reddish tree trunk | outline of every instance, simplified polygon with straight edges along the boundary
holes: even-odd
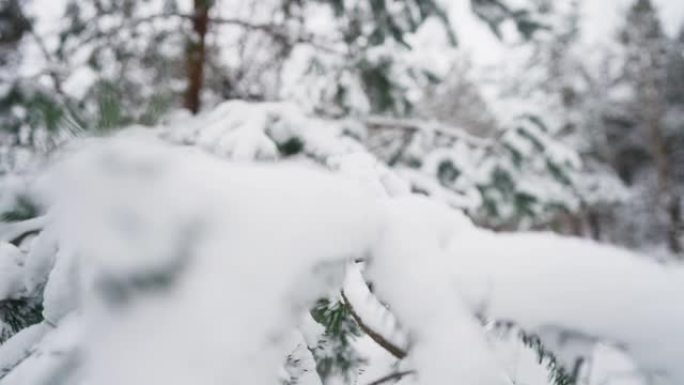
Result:
[[[192,27],[193,31],[187,43],[186,50],[186,70],[188,83],[184,98],[184,106],[195,115],[200,109],[201,105],[201,101],[200,97],[203,85],[205,56],[206,56],[206,36],[209,24],[209,11],[212,0],[194,0],[194,12],[192,16]]]

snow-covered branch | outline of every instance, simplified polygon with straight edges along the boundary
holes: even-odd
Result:
[[[684,319],[684,308],[675,302],[684,295],[684,268],[675,265],[665,266],[624,250],[583,240],[566,238],[551,234],[496,234],[476,229],[462,238],[455,238],[449,247],[454,280],[472,311],[491,319],[511,320],[523,328],[539,335],[544,345],[554,352],[561,362],[571,368],[577,358],[588,356],[594,343],[601,341],[620,348],[633,357],[643,372],[660,374],[668,383],[679,383],[684,375],[679,363],[684,354],[684,342],[679,338]]]
[[[405,357],[409,346],[406,333],[399,326],[396,319],[368,288],[362,276],[358,266],[354,264],[348,266],[344,285],[341,293],[355,320],[364,332],[379,345],[400,360]]]

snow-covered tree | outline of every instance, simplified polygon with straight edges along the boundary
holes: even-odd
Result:
[[[681,132],[677,118],[680,108],[673,90],[681,73],[677,68],[682,56],[675,39],[664,33],[655,5],[649,1],[634,1],[627,11],[617,39],[602,53],[601,66],[586,69],[587,86],[591,108],[586,110],[591,117],[584,137],[588,139],[586,149],[611,169],[628,188],[627,199],[621,204],[597,212],[596,223],[603,229],[601,238],[633,248],[649,249],[662,248],[661,254],[668,258],[679,253],[681,212],[679,170],[677,156]]]
[[[370,375],[422,384],[452,382],[486,384],[519,382],[521,351],[534,362],[535,351],[515,344],[517,334],[540,352],[543,364],[553,365],[555,380],[579,378],[596,342],[608,343],[632,357],[637,376],[673,385],[682,379],[680,329],[684,312],[673,300],[684,293],[681,267],[660,265],[624,250],[546,234],[496,234],[477,228],[458,210],[410,191],[410,184],[363,149],[352,121],[312,118],[289,104],[233,102],[198,117],[173,121],[154,130],[129,129],[113,137],[75,141],[35,186],[46,216],[5,225],[2,239],[23,245],[25,252],[8,242],[2,247],[3,301],[37,299],[43,306],[42,321],[21,330],[0,347],[1,384],[228,383],[272,384],[279,378],[290,383],[320,383],[319,372],[329,381],[373,381]],[[388,352],[379,362],[362,343]],[[608,280],[618,269],[619,279]]]

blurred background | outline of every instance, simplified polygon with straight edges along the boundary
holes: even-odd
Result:
[[[357,137],[369,151],[412,182],[412,188],[462,209],[480,225],[500,231],[547,229],[638,249],[664,261],[684,258],[682,204],[684,173],[684,2],[677,0],[0,0],[0,167],[3,174],[0,202],[5,221],[32,217],[36,208],[22,194],[22,176],[36,169],[48,155],[71,138],[87,134],[102,134],[131,125],[158,126],[173,118],[210,110],[224,100],[283,101],[297,105],[308,114],[331,119],[353,119],[363,126]],[[279,149],[286,156],[299,150],[295,140]]]

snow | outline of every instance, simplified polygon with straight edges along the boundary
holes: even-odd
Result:
[[[362,149],[361,145],[348,136],[348,128],[354,129],[347,121],[331,121],[309,117],[294,105],[286,103],[249,103],[241,101],[226,101],[211,111],[191,121],[180,119],[170,124],[163,133],[164,137],[174,142],[185,144],[195,144],[216,154],[235,160],[243,161],[273,159],[277,157],[277,144],[282,144],[291,139],[299,139],[305,146],[303,150],[314,158],[324,160],[329,157],[348,154]]]
[[[369,154],[362,152],[353,152],[349,154],[333,156],[329,157],[327,163],[330,168],[357,181],[366,186],[369,191],[373,191],[375,195],[379,197],[398,196],[406,195],[410,193],[410,186],[408,182],[402,179],[383,164]]]
[[[84,66],[73,71],[63,84],[63,88],[65,93],[79,100],[84,98],[91,87],[97,79],[97,74],[90,67]]]

